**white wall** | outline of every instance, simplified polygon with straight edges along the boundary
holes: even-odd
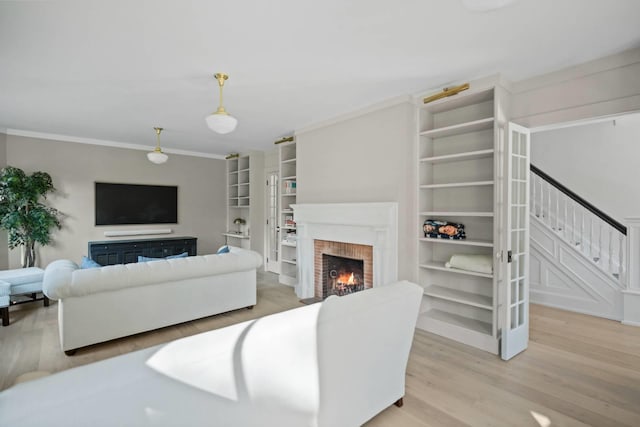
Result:
[[[640,156],[640,113],[615,119],[615,127],[613,120],[591,124],[535,133],[532,137],[531,150],[531,162],[542,170],[579,195],[620,222],[624,222],[624,217],[640,216],[640,176],[638,167]]]
[[[408,102],[398,104],[307,131],[296,132],[297,148],[297,203],[381,202],[397,202],[399,206],[399,278],[414,280],[417,272],[416,237],[418,231],[415,200],[416,192],[414,146],[415,130],[413,105]]]
[[[66,258],[79,262],[82,255],[87,255],[87,241],[98,240],[114,240],[105,238],[103,232],[107,230],[140,229],[158,228],[158,226],[95,226],[94,199],[94,181],[122,183],[172,185],[178,185],[178,224],[161,225],[175,230],[173,234],[163,236],[193,236],[198,238],[198,254],[211,253],[225,242],[220,233],[225,230],[226,202],[226,174],[225,161],[171,154],[167,163],[163,165],[156,165],[149,162],[144,151],[46,140],[7,135],[7,164],[21,168],[26,172],[43,171],[50,174],[58,191],[48,199],[51,204],[65,214],[63,229],[54,231],[54,245],[39,249],[39,266],[43,267],[55,259]],[[13,250],[9,256],[9,265],[13,268],[20,267],[19,250]]]
[[[515,122],[533,128],[561,123],[570,122],[636,111],[640,111],[640,48],[638,48],[579,65],[515,83],[511,89],[513,95],[511,116]]]

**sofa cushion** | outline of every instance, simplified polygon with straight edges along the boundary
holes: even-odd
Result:
[[[165,259],[169,259],[184,258],[189,256],[188,252],[184,252],[180,254],[172,255],[162,258],[147,257],[143,256],[138,256],[138,262],[145,262],[161,260]]]
[[[86,256],[83,256],[81,262],[80,267],[81,269],[98,268],[102,267],[102,265],[91,259]]]
[[[0,271],[0,280],[6,281],[12,285],[18,285],[36,282],[41,282],[45,271],[37,267],[30,267],[28,268],[16,269],[12,270]]]

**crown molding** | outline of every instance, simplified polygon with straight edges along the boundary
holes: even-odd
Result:
[[[7,135],[35,138],[58,141],[110,147],[136,150],[141,151],[152,151],[156,146],[147,146],[145,145],[89,138],[39,132],[16,129],[9,128],[4,131]],[[216,154],[177,149],[163,148],[163,152],[167,154],[172,154],[189,156],[224,160],[225,156]]]
[[[380,110],[388,108],[405,103],[413,104],[413,97],[410,95],[402,95],[396,97],[390,98],[370,105],[366,107],[343,114],[324,120],[307,125],[297,129],[294,131],[294,135],[298,135],[326,127],[332,125]]]

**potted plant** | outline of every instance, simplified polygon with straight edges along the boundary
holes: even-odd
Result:
[[[8,246],[12,249],[20,246],[23,248],[22,263],[23,268],[35,266],[36,260],[35,244],[45,245],[50,244],[53,227],[61,229],[61,213],[56,209],[44,203],[47,193],[55,191],[51,176],[45,172],[35,172],[28,176],[19,168],[8,166],[0,170],[0,227],[8,232]]]
[[[237,218],[235,219],[234,219],[233,223],[238,226],[237,233],[237,234],[241,234],[241,226],[246,224],[246,221],[242,218]]]

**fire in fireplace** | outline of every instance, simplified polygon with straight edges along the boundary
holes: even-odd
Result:
[[[336,295],[341,296],[360,291],[365,289],[364,278],[364,261],[360,260],[337,256],[323,254],[322,257],[324,277],[323,278],[323,299],[331,295]]]

